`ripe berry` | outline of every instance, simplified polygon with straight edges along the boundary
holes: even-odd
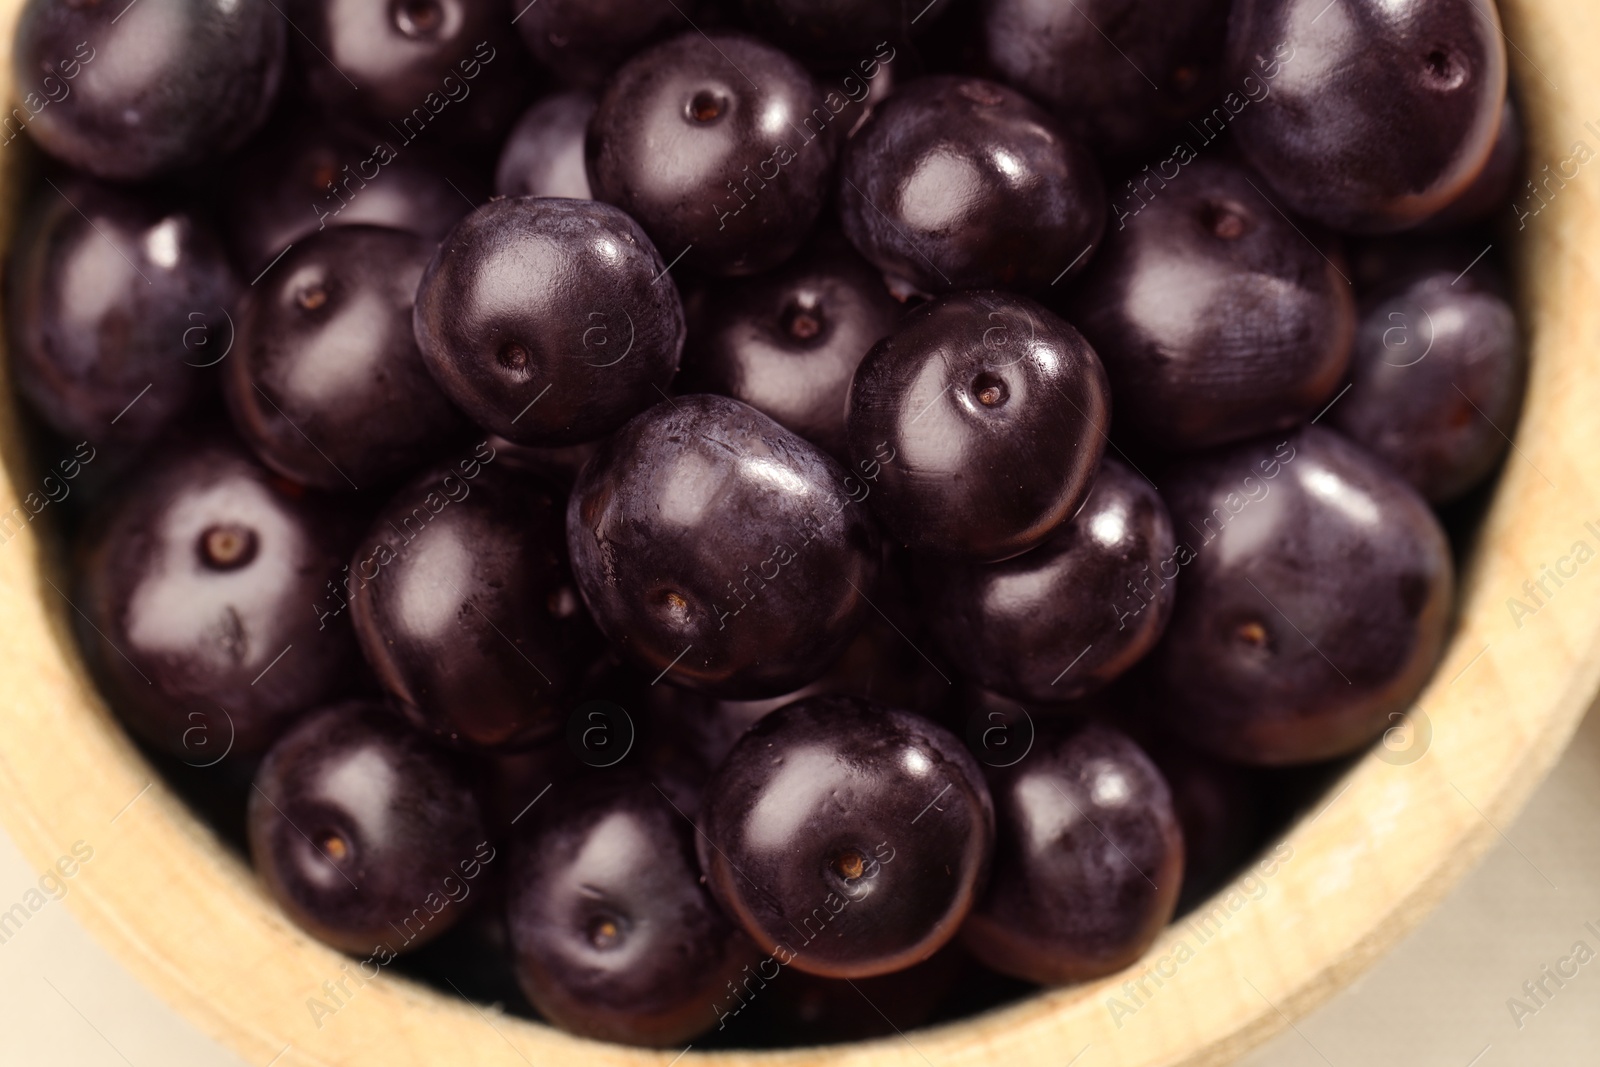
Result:
[[[1047,114],[1012,89],[976,78],[939,76],[919,79],[894,91],[848,143],[841,163],[840,218],[846,234],[865,257],[886,273],[926,293],[997,286],[1032,292],[1085,269],[1105,229],[1105,188],[1095,160]]]
[[[915,549],[983,561],[1004,559],[1035,548],[1074,513],[1086,497],[1105,447],[1111,397],[1099,359],[1079,332],[1027,298],[995,292],[953,294],[917,308],[869,352],[857,370],[849,397],[847,428],[850,455],[856,469],[879,473],[867,502],[896,540]]]
[[[427,365],[446,394],[480,426],[522,444],[570,445],[604,436],[659,399],[676,370],[684,341],[683,311],[676,288],[654,246],[635,222],[615,207],[594,201],[540,198],[493,200],[464,219],[439,247],[421,280],[416,299],[414,331]]]
[[[225,396],[241,433],[266,463],[299,482],[337,491],[379,486],[404,476],[463,440],[469,424],[443,395],[424,365],[412,331],[412,306],[417,284],[433,250],[429,241],[396,229],[345,225],[315,234],[295,245],[246,292],[234,357],[225,367]]]
[[[746,940],[722,913],[703,884],[694,850],[694,826],[661,791],[640,776],[625,774],[564,784],[516,844],[508,895],[510,933],[520,985],[541,1014],[569,1031],[598,1039],[656,1046],[680,1045],[716,1023],[714,1008],[728,982],[755,956]]]
[[[1227,82],[1242,85],[1246,77],[1271,77],[1272,92],[1241,110],[1230,127],[1238,144],[1283,208],[1335,227],[1364,233],[1407,229],[1443,209],[1476,179],[1493,150],[1506,90],[1506,49],[1494,5],[1470,0],[1343,0],[1330,6],[1322,0],[1238,0],[1230,18]]]
[[[1183,842],[1168,787],[1153,763],[1129,738],[1107,727],[1064,720],[1042,721],[1031,752],[1015,765],[986,771],[996,810],[997,838],[993,871],[987,890],[963,926],[963,944],[990,968],[1040,984],[1061,984],[1097,978],[1128,966],[1141,955],[1169,920],[1182,883]]]
[[[283,736],[261,762],[249,800],[249,842],[252,861],[272,896],[296,924],[322,941],[381,966],[437,937],[459,921],[470,906],[465,901],[484,892],[486,868],[498,856],[485,831],[468,773],[448,755],[432,748],[388,711],[373,704],[348,703],[313,712]]]
[[[596,198],[617,205],[638,220],[664,254],[697,269],[721,275],[755,274],[781,263],[801,245],[814,226],[830,190],[841,120],[805,69],[783,53],[750,37],[723,32],[707,35],[689,32],[639,53],[620,68],[604,89],[589,130],[587,153],[589,177]]]
[[[146,458],[136,475],[91,526],[81,547],[77,595],[81,646],[111,702],[129,726],[159,748],[195,764],[261,752],[295,716],[353,689],[357,659],[348,624],[339,619],[319,620],[312,607],[338,572],[353,538],[349,516],[330,502],[273,476],[229,438],[176,439]]]
[[[1160,637],[1172,610],[1178,572],[1172,523],[1158,492],[1146,479],[1118,461],[1106,458],[1088,497],[1075,516],[1036,549],[1000,563],[951,565],[938,560],[924,565],[917,574],[930,625],[941,646],[959,670],[984,687],[1019,700],[1057,703],[1075,699],[1106,685],[1144,656]]]
[[[956,932],[986,874],[993,837],[994,811],[977,764],[955,737],[922,716],[849,697],[818,697],[793,703],[764,717],[747,731],[707,786],[701,820],[700,861],[713,895],[765,953],[798,970],[827,977],[858,978],[892,972],[927,959]]]
[[[732,698],[775,696],[795,689],[821,674],[849,643],[867,612],[881,556],[876,531],[864,508],[851,497],[846,475],[834,460],[757,411],[730,398],[692,394],[659,403],[611,437],[583,469],[568,506],[567,534],[575,576],[596,622],[620,652],[653,674],[694,689]]]
[[[30,211],[10,254],[6,282],[11,361],[19,389],[52,428],[69,439],[124,446],[146,444],[163,430],[210,384],[207,369],[225,356],[233,340],[229,312],[237,285],[217,237],[199,214],[159,198],[80,180],[43,192]]]
[[[1196,457],[1174,468],[1162,482],[1178,536],[1181,571],[1174,615],[1159,646],[1145,662],[1163,724],[1193,746],[1234,761],[1268,765],[1315,762],[1353,753],[1392,726],[1428,681],[1444,643],[1453,599],[1453,569],[1448,542],[1433,513],[1413,489],[1381,463],[1333,431],[1312,425],[1284,438],[1264,438]]]
[[[29,0],[22,12],[12,44],[13,91],[32,115],[26,126],[34,141],[50,155],[103,179],[137,182],[202,161],[240,145],[266,118],[284,70],[287,29],[283,15],[269,3],[204,0],[139,6],[72,0]]]

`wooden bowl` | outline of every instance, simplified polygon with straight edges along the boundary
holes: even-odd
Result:
[[[1500,0],[1535,170],[1563,173],[1523,207],[1525,229],[1509,211],[1501,234],[1518,271],[1518,297],[1531,344],[1532,377],[1514,448],[1462,576],[1459,622],[1444,661],[1413,712],[1411,748],[1375,750],[1354,767],[1276,847],[1277,862],[1169,929],[1138,965],[1110,979],[1042,994],[974,1019],[855,1046],[707,1056],[722,1063],[940,1066],[994,1064],[1168,1065],[1225,1063],[1339,989],[1420,920],[1506,827],[1563,748],[1600,682],[1600,562],[1575,562],[1576,543],[1600,549],[1600,386],[1593,354],[1600,342],[1600,163],[1572,163],[1578,142],[1600,150],[1600,9],[1585,0]],[[70,881],[67,904],[89,931],[188,1018],[253,1064],[393,1067],[666,1064],[678,1055],[591,1043],[388,975],[349,989],[332,1016],[307,1007],[350,961],[290,926],[238,861],[169,789],[128,740],[92,686],[75,649],[59,559],[13,506],[38,488],[7,383],[0,383],[0,480],[0,585],[0,739],[0,817],[28,859],[44,870],[81,840],[95,850]],[[22,147],[0,149],[0,205],[18,203]],[[0,0],[0,24],[12,27],[20,0]],[[1529,597],[1523,583],[1542,580],[1548,592]],[[0,212],[8,239],[16,212]],[[1512,597],[1534,610],[1512,612]]]

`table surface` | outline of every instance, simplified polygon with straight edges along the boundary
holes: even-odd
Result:
[[[1491,1067],[1534,1063],[1559,1067],[1600,1062],[1600,825],[1600,710],[1592,710],[1563,759],[1516,823],[1497,828],[1502,840],[1423,925],[1352,987],[1239,1062],[1239,1067],[1331,1067],[1399,1063],[1414,1067]],[[0,1001],[7,1009],[0,1030],[0,1064],[100,1067],[257,1067],[223,1049],[182,1020],[86,936],[65,906],[51,899],[0,944]],[[0,831],[0,913],[38,888],[41,879]],[[1095,1067],[1096,1051],[1088,1049],[1077,1067]]]

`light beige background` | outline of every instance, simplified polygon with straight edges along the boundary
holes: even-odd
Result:
[[[1544,980],[1552,995],[1539,1007],[1521,988],[1572,953],[1578,940],[1600,953],[1600,938],[1583,928],[1586,921],[1600,929],[1600,711],[1592,711],[1562,761],[1515,824],[1500,827],[1502,841],[1427,922],[1352,988],[1242,1061],[1240,1067],[1364,1067],[1399,1063],[1412,1067],[1502,1067],[1525,1064],[1572,1067],[1600,1064],[1600,954],[1562,985]],[[195,1031],[85,936],[63,903],[51,902],[0,948],[0,1067],[246,1067],[246,1063]],[[38,885],[39,877],[0,831],[0,911]],[[1506,1002],[1515,996],[1539,1010],[1516,1021]],[[1077,1067],[1094,1067],[1095,1049],[1079,1059]]]

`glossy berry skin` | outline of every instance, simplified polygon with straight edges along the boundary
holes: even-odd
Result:
[[[294,38],[309,97],[331,116],[360,121],[401,148],[417,138],[460,144],[490,144],[501,136],[531,96],[530,65],[510,21],[510,5],[503,0],[295,0],[289,9],[299,32]]]
[[[1456,498],[1487,478],[1504,454],[1521,406],[1526,367],[1516,315],[1486,266],[1463,276],[1448,268],[1425,267],[1395,278],[1364,298],[1349,389],[1330,412],[1331,425],[1367,448],[1436,505]]]
[[[445,461],[416,476],[379,514],[351,562],[343,589],[323,598],[328,608],[337,609],[347,594],[361,648],[380,682],[415,726],[448,744],[477,751],[520,748],[556,733],[590,656],[591,630],[572,585],[564,550],[561,497],[552,485],[515,469],[490,447],[482,445],[458,461]]]
[[[903,308],[887,291],[880,276],[838,235],[824,235],[805,252],[776,270],[748,279],[706,285],[690,312],[689,340],[683,370],[686,388],[729,395],[756,408],[839,459],[846,455],[844,415],[848,391],[857,366],[870,348],[895,327]]]
[[[13,92],[26,109],[28,133],[43,150],[71,166],[109,180],[138,181],[199,162],[241,144],[266,118],[283,73],[287,27],[273,4],[251,0],[182,0],[139,8],[107,3],[78,3],[71,0],[30,0],[23,11],[12,42]]]
[[[264,462],[297,482],[339,492],[385,484],[405,475],[465,439],[469,424],[442,394],[423,363],[412,333],[412,304],[417,284],[434,248],[428,240],[400,230],[362,226],[328,228],[294,245],[245,295],[234,358],[224,367],[224,392],[236,426]]]
[[[1209,158],[1192,161],[1168,188],[1159,176],[1138,178],[1138,189],[1120,195],[1113,204],[1114,225],[1090,274],[1063,310],[1104,360],[1116,396],[1118,428],[1161,450],[1190,451],[1291,426],[1315,416],[1338,389],[1349,360],[1355,324],[1355,301],[1339,268],[1258,192],[1261,179],[1234,163]]]
[[[448,754],[433,748],[389,711],[374,703],[346,703],[316,711],[300,721],[273,746],[257,773],[248,808],[249,845],[255,869],[278,904],[299,927],[327,944],[380,965],[443,934],[467,912],[474,890],[481,894],[498,853],[488,840],[468,772]]]
[[[798,249],[812,229],[828,197],[847,99],[824,93],[800,64],[767,44],[739,34],[687,32],[636,55],[616,72],[602,94],[587,137],[588,174],[595,197],[618,206],[637,219],[664,254],[698,270],[724,276],[756,273],[776,266]],[[760,72],[751,84],[740,72]]]
[[[711,1027],[717,1018],[709,1007],[725,995],[722,988],[755,956],[746,940],[722,913],[701,882],[692,824],[648,779],[624,773],[567,785],[516,844],[506,906],[519,984],[542,1015],[568,1031],[596,1039],[652,1046],[679,1045]]]
[[[978,78],[935,75],[898,87],[847,144],[841,163],[840,217],[845,233],[866,258],[884,272],[928,293],[995,286],[1030,292],[1084,270],[1106,226],[1105,188],[1096,161],[1045,112],[1011,89]]]
[[[698,846],[702,868],[715,898],[766,954],[797,970],[832,978],[862,978],[896,971],[927,959],[954,935],[982,886],[993,844],[994,811],[978,765],[957,738],[922,716],[851,697],[821,697],[798,701],[766,716],[746,732],[706,787]]]
[[[1489,156],[1499,127],[1507,80],[1505,48],[1495,8],[1472,0],[1350,0],[1321,15],[1323,0],[1241,0],[1232,11],[1227,49],[1228,84],[1276,70],[1271,93],[1241,110],[1230,127],[1241,150],[1262,176],[1281,207],[1342,230],[1385,233],[1411,227],[1439,211],[1471,184]]]
[[[454,158],[420,145],[406,145],[398,136],[374,136],[294,110],[272,124],[236,158],[223,185],[223,228],[236,263],[247,278],[257,278],[286,247],[333,226],[361,224],[403,229],[437,242],[481,200],[487,199],[488,189],[480,175]]]
[[[587,92],[569,91],[547,97],[529,108],[511,131],[501,151],[495,177],[495,193],[507,197],[554,197],[580,199],[591,199],[584,153],[586,131],[596,105],[595,98]]]
[[[538,4],[517,5],[516,26],[533,57],[570,85],[597,87],[613,69],[655,39],[691,25],[696,5],[692,0],[666,4],[655,0],[539,0]]]
[[[130,727],[156,747],[198,766],[230,754],[236,759],[262,752],[294,716],[351,690],[358,661],[348,625],[341,619],[319,620],[311,606],[338,573],[354,534],[347,516],[328,502],[275,478],[231,439],[178,440],[148,457],[120,497],[92,524],[80,548],[77,593],[81,646],[110,701]]]
[[[230,335],[227,316],[237,285],[216,235],[194,211],[97,183],[78,181],[44,192],[30,211],[10,254],[6,280],[11,366],[21,392],[54,430],[70,439],[114,446],[141,445],[156,437],[207,384],[206,368],[220,359]]]
[[[895,540],[916,550],[983,561],[1001,560],[1036,547],[1076,512],[1088,493],[1103,454],[1110,415],[1110,392],[1099,359],[1078,331],[1029,299],[996,291],[954,294],[916,308],[861,361],[848,397],[847,426],[850,457],[858,467],[875,459],[883,465],[869,504]]]
[[[1102,725],[1055,719],[1042,721],[1030,755],[1013,765],[986,771],[996,811],[997,841],[989,887],[962,929],[962,943],[987,966],[1003,973],[1048,986],[1110,975],[1137,960],[1171,918],[1183,877],[1183,841],[1166,782],[1144,752],[1123,734]]]
[[[448,397],[480,426],[520,444],[563,445],[599,438],[660,399],[677,368],[685,336],[682,301],[655,247],[635,222],[616,208],[599,202],[544,198],[492,200],[462,221],[439,247],[419,286],[413,326],[426,363]]]
[[[1522,177],[1526,156],[1526,133],[1517,108],[1508,93],[1504,104],[1497,135],[1488,159],[1471,184],[1445,207],[1418,228],[1427,232],[1441,232],[1462,228],[1487,219],[1494,212],[1507,206]]]
[[[1171,614],[1176,586],[1175,540],[1169,515],[1155,487],[1128,466],[1107,457],[1082,508],[1038,548],[1002,563],[952,566],[936,562],[922,567],[919,583],[930,626],[944,651],[963,673],[982,686],[1018,700],[1059,703],[1099,690],[1134,664],[1155,645]]]
[[[1161,484],[1179,536],[1180,574],[1176,609],[1161,643],[1146,661],[1158,711],[1168,730],[1194,746],[1237,762],[1269,766],[1313,762],[1350,754],[1379,736],[1410,705],[1432,673],[1446,636],[1453,596],[1453,567],[1445,533],[1421,496],[1377,460],[1333,431],[1310,425],[1288,436],[1263,438],[1193,459],[1173,469]]]
[[[1229,4],[1224,0],[1077,0],[1070,4],[1046,0],[986,0],[982,5],[986,59],[1005,81],[1051,110],[1071,133],[1110,156],[1121,156],[1152,146],[1166,130],[1199,113],[1218,88]]]
[[[879,565],[880,543],[870,516],[846,487],[846,474],[834,460],[753,408],[728,398],[696,393],[664,401],[632,421],[605,443],[581,473],[568,505],[567,535],[575,576],[595,621],[619,651],[643,668],[677,684],[721,696],[747,700],[786,693],[818,677],[844,649],[865,617]]]

